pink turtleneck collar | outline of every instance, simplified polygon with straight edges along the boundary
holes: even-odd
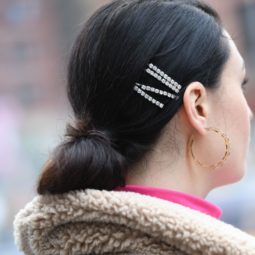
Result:
[[[210,215],[216,218],[220,218],[222,214],[222,212],[221,208],[214,204],[208,201],[197,196],[177,191],[170,189],[156,187],[140,185],[127,185],[123,187],[119,186],[114,189],[116,191],[131,191],[160,198],[189,207],[195,210],[197,210]]]

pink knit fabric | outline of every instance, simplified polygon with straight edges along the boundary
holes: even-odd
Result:
[[[139,193],[156,197],[170,201],[176,203],[186,206],[195,210],[197,210],[210,215],[216,218],[220,218],[222,214],[222,212],[221,208],[214,204],[208,201],[197,196],[177,191],[170,189],[156,187],[140,185],[130,185],[130,184],[123,187],[117,187],[113,190],[118,191],[130,191]]]

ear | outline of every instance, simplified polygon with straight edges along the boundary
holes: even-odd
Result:
[[[185,91],[183,98],[183,110],[187,120],[191,127],[197,131],[198,133],[203,135],[205,134],[208,120],[208,107],[209,109],[208,102],[209,104],[206,90],[204,86],[199,82],[193,82],[188,85],[188,86]]]

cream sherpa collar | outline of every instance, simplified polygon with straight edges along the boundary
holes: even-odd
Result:
[[[250,255],[255,255],[255,238],[230,225],[205,214],[177,204],[157,198],[132,192],[128,192],[87,189],[80,191],[73,191],[60,195],[51,195],[37,196],[22,209],[16,216],[14,222],[14,233],[16,245],[28,255],[50,255],[59,254],[63,255],[103,254],[114,254],[118,252],[122,254],[156,254],[188,254],[221,255],[226,254],[237,255],[241,254]]]

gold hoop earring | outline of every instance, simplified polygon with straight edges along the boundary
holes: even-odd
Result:
[[[194,161],[198,164],[204,168],[216,169],[218,167],[223,165],[227,158],[230,154],[230,141],[228,137],[222,132],[219,129],[210,127],[211,128],[205,128],[207,129],[205,130],[212,131],[218,134],[224,139],[225,147],[225,152],[223,157],[217,163],[209,165],[207,165],[199,161],[195,156],[193,151],[193,147],[192,147],[194,142],[194,138],[192,137],[190,141],[190,149],[191,155]]]

